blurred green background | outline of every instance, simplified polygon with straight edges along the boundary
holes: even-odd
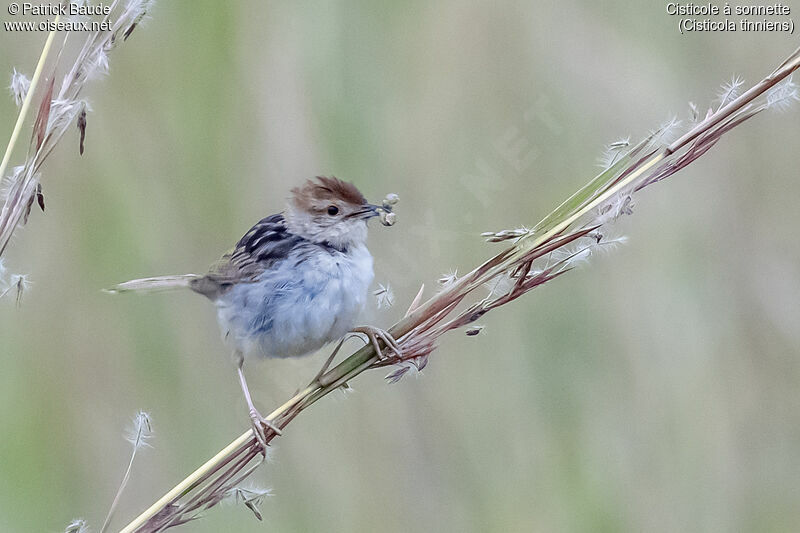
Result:
[[[4,257],[10,271],[27,273],[34,283],[18,309],[10,298],[0,301],[0,532],[59,531],[74,517],[83,516],[98,530],[130,454],[121,434],[138,408],[151,412],[156,433],[154,448],[140,455],[115,523],[121,526],[248,426],[245,405],[209,303],[193,293],[110,297],[99,289],[134,277],[202,271],[261,217],[279,211],[289,188],[318,173],[353,180],[371,200],[397,192],[399,223],[392,228],[372,227],[377,282],[392,284],[397,303],[391,310],[367,310],[363,320],[386,327],[399,318],[423,281],[430,292],[447,270],[466,271],[500,247],[483,243],[478,233],[534,223],[597,172],[596,159],[604,144],[629,133],[635,140],[674,114],[686,119],[690,100],[705,108],[723,83],[737,73],[752,83],[769,73],[798,43],[786,34],[679,33],[663,2],[373,2],[183,1],[159,2],[151,19],[111,56],[111,76],[91,85],[86,154],[79,158],[76,131],[70,131],[43,171],[47,213],[35,212]],[[696,165],[640,195],[635,214],[620,225],[630,244],[485,317],[485,334],[474,338],[457,333],[445,338],[422,376],[389,386],[376,371],[353,381],[354,394],[329,397],[295,421],[275,445],[274,460],[255,476],[275,493],[263,506],[264,525],[243,508],[226,506],[183,528],[188,531],[454,531],[796,531],[800,516],[800,255],[797,165],[800,131],[796,111],[763,114],[732,133]],[[247,368],[258,404],[268,411],[313,376],[324,356],[269,362]],[[32,72],[46,34],[0,32],[0,73]],[[0,98],[0,130],[10,133],[17,111],[10,98]]]

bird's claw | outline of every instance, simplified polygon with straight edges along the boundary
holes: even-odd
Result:
[[[395,357],[398,359],[402,359],[402,351],[394,337],[388,332],[382,329],[372,326],[360,326],[351,331],[365,335],[369,340],[373,346],[380,361],[381,360],[386,360],[391,358],[383,353],[380,348],[379,339],[383,342],[386,347],[395,353]]]
[[[262,448],[262,452],[266,455],[267,451],[267,443],[265,427],[279,436],[282,434],[281,430],[271,421],[267,418],[263,417],[256,409],[251,408],[249,412],[254,435],[257,441]]]

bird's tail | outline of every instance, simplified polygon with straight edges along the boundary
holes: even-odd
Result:
[[[168,291],[190,287],[192,281],[203,277],[193,274],[163,276],[131,280],[117,285],[111,288],[105,290],[105,292],[113,293],[136,292],[146,293]]]

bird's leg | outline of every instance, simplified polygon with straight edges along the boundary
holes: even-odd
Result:
[[[262,416],[255,407],[253,402],[251,396],[243,371],[244,358],[241,353],[237,353],[237,369],[240,382],[245,398],[249,408],[249,414],[251,421],[255,438],[262,447],[265,454],[267,450],[266,434],[263,427],[266,426],[280,436],[282,431],[268,419]]]
[[[385,346],[395,352],[397,358],[402,358],[402,351],[397,342],[390,333],[382,329],[372,326],[360,326],[353,329],[352,332],[356,333],[360,333],[366,336],[372,344],[380,361],[381,360],[389,359],[389,356],[384,355],[381,350],[378,340],[379,338],[385,345]]]
[[[344,336],[339,342],[336,346],[334,350],[328,358],[322,367],[311,382],[311,385],[315,383],[320,382],[321,377],[326,373],[336,356],[338,352],[341,348],[347,337],[348,336]]]

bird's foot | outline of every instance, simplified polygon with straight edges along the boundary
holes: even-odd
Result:
[[[379,340],[383,342],[386,347],[395,353],[395,358],[402,359],[402,351],[394,337],[388,332],[382,329],[372,326],[360,326],[353,329],[352,332],[362,334],[366,336],[373,346],[380,361],[390,359],[390,356],[384,354],[381,350]]]
[[[261,448],[264,455],[266,456],[268,446],[265,427],[273,432],[278,436],[282,435],[281,430],[270,420],[262,416],[255,408],[251,408],[249,412],[254,435]]]

